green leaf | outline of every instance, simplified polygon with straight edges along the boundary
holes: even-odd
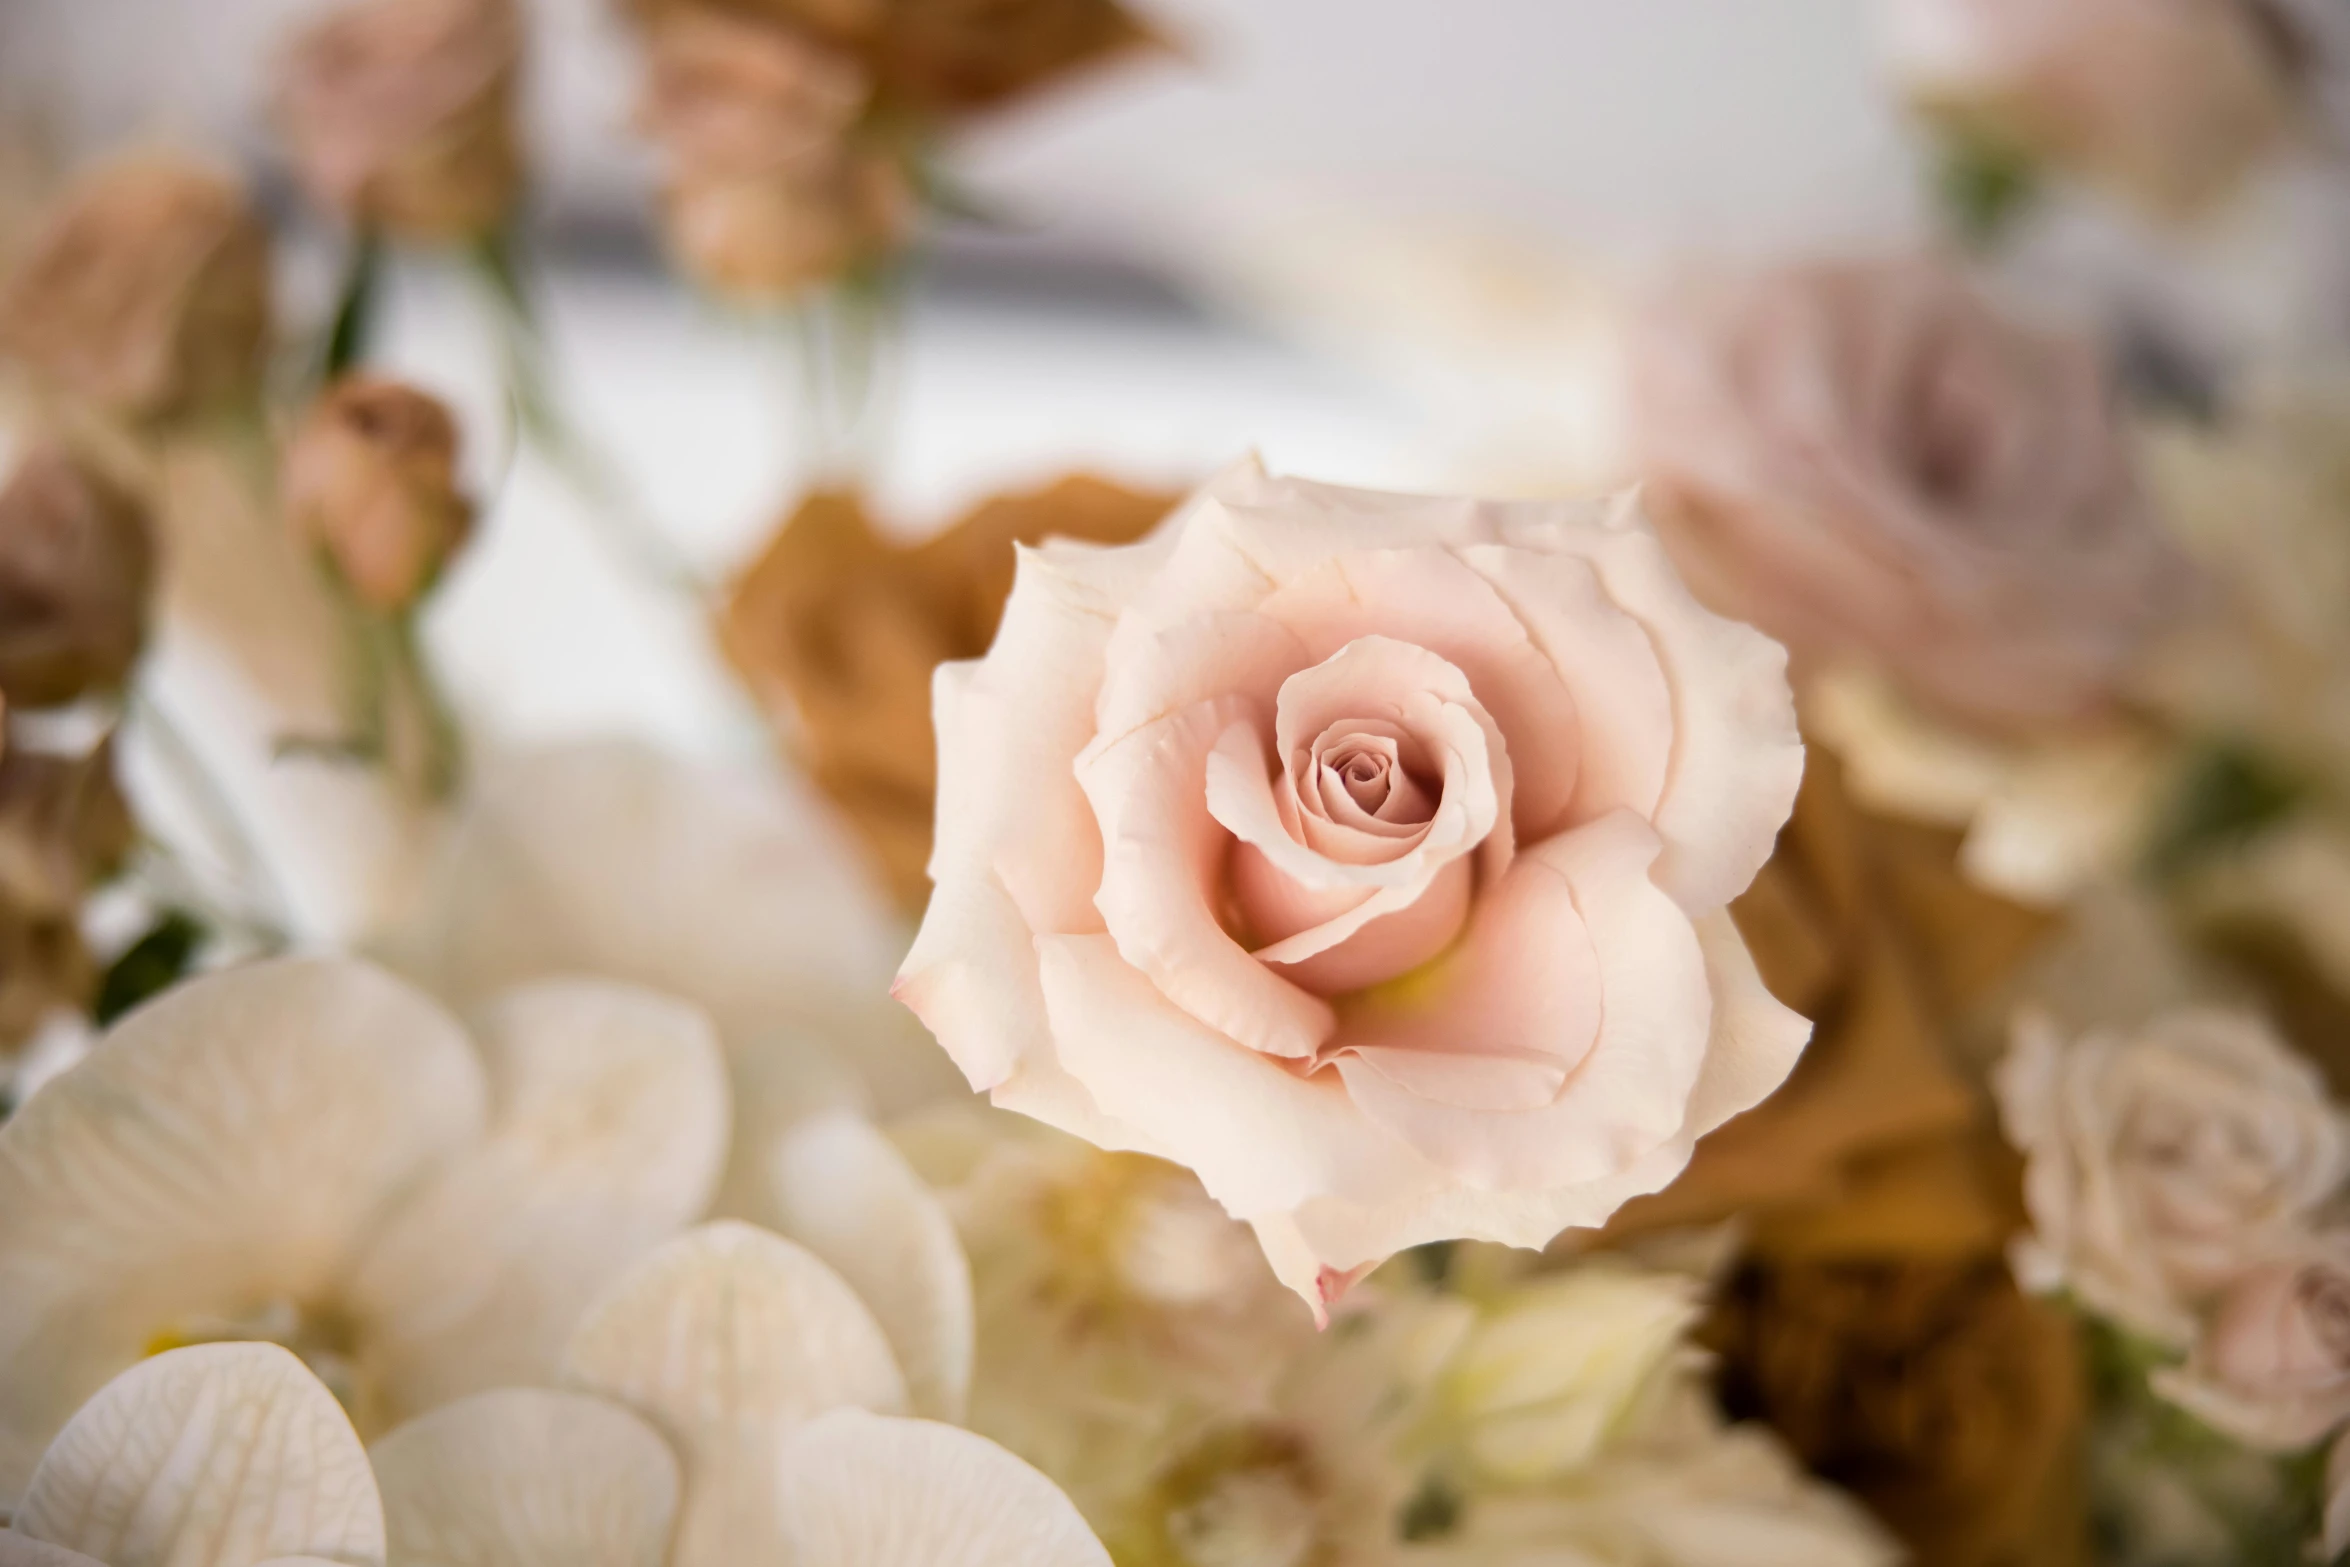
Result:
[[[2159,812],[2146,857],[2147,870],[2157,879],[2167,879],[2189,871],[2214,854],[2231,851],[2284,818],[2307,797],[2307,786],[2280,764],[2253,749],[2231,740],[2206,744],[2191,754],[2174,778],[2169,797]]]
[[[102,977],[92,1015],[99,1025],[105,1027],[135,1007],[185,978],[209,934],[193,915],[177,909],[165,911],[147,931],[113,962]]]
[[[329,384],[359,364],[365,355],[379,300],[383,259],[381,242],[374,234],[364,231],[355,236],[339,298],[319,359],[319,385]]]
[[[2041,178],[2031,159],[2011,147],[1980,135],[1950,134],[1941,141],[1935,176],[1936,192],[1941,206],[1964,244],[1977,251],[1992,248],[2037,197]]]

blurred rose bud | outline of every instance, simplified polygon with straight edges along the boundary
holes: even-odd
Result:
[[[290,442],[283,473],[283,506],[294,533],[320,551],[360,603],[383,614],[404,612],[421,598],[469,535],[473,510],[456,485],[457,427],[440,401],[399,383],[357,375],[336,383],[313,405]]]
[[[2288,1452],[2304,1449],[2350,1419],[2350,1231],[2311,1240],[2301,1252],[2249,1269],[2218,1298],[2184,1367],[2156,1372],[2156,1389],[2220,1431],[2261,1450]]]
[[[117,688],[125,682],[141,648],[155,561],[148,520],[137,501],[56,446],[33,449],[0,493],[0,690],[13,707],[38,708],[72,701],[87,693]]]
[[[2103,183],[2160,212],[2187,215],[2229,191],[2258,158],[2276,148],[2292,130],[2305,47],[2287,7],[2274,0],[1892,0],[1886,33],[1893,69],[1922,110],[1960,136],[2041,159]]]
[[[898,0],[891,10],[882,46],[883,76],[892,94],[938,113],[984,108],[1019,97],[1053,81],[1153,42],[1151,32],[1113,0]]]
[[[474,238],[495,228],[516,202],[522,174],[516,106],[524,28],[515,0],[359,0],[297,34],[281,60],[277,92],[278,114],[300,178],[315,199],[358,225],[416,241],[447,241]]]
[[[236,184],[202,165],[156,155],[116,161],[94,170],[69,188],[0,294],[0,346],[68,395],[121,418],[153,418],[191,412],[252,393],[258,383],[269,324],[270,240]]]
[[[1883,667],[1925,702],[1992,725],[2076,718],[2116,698],[2149,638],[2183,607],[2189,574],[2142,502],[2105,377],[2089,345],[2008,320],[1954,271],[1926,260],[1799,266],[1672,302],[1645,315],[1630,351],[1630,435],[1659,529],[1701,599],[1785,641],[1802,665],[1857,660]]]
[[[781,300],[839,276],[860,262],[895,249],[911,222],[913,196],[895,159],[858,133],[871,88],[857,62],[788,29],[711,12],[687,11],[665,19],[654,30],[638,126],[665,151],[670,167],[662,204],[668,242],[680,265],[717,293],[750,300]]]

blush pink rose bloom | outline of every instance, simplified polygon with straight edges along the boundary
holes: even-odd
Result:
[[[2350,1230],[2310,1237],[2298,1251],[2246,1270],[2216,1301],[2184,1366],[2155,1372],[2156,1389],[2215,1428],[2257,1449],[2285,1452],[2308,1448],[2350,1420]]]
[[[1701,599],[1784,640],[1801,663],[1856,659],[1882,666],[1920,698],[1965,717],[2001,723],[2072,718],[2112,700],[2149,636],[2181,607],[2187,572],[2141,500],[2104,373],[2088,344],[2008,320],[1951,268],[1924,258],[1793,267],[1659,302],[1638,327],[1629,385],[1630,436],[1659,528]]]
[[[934,691],[941,760],[933,899],[896,989],[994,1102],[1097,1142],[1186,1164],[1230,1213],[1252,1224],[1277,1274],[1318,1310],[1361,1271],[1409,1245],[1461,1236],[1535,1247],[1675,1178],[1698,1137],[1776,1089],[1798,1056],[1809,1026],[1768,996],[1724,908],[1763,864],[1791,807],[1803,760],[1779,646],[1697,605],[1629,496],[1609,505],[1424,499],[1274,479],[1250,461],[1217,478],[1139,545],[1024,549],[1002,627],[985,659],[941,666]]]

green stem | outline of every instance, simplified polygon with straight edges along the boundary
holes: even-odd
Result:
[[[316,386],[322,388],[354,368],[364,358],[378,308],[384,259],[381,239],[370,230],[355,233],[337,303],[316,362]]]

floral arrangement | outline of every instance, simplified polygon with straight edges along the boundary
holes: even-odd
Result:
[[[2002,271],[2042,211],[2119,192],[2144,225],[2205,223],[2282,162],[2332,157],[2340,21],[2291,0],[1889,3],[1895,77],[1939,142],[1950,244],[1658,286],[1622,315],[1620,487],[1596,496],[1405,497],[1233,464],[1182,496],[1078,474],[993,498],[917,543],[872,500],[869,371],[923,218],[959,207],[944,148],[955,124],[1168,42],[1112,0],[641,0],[624,8],[662,186],[652,221],[679,273],[748,324],[800,329],[816,488],[729,574],[682,556],[564,396],[518,218],[531,165],[516,115],[528,16],[514,0],[353,0],[288,39],[270,98],[294,185],[340,262],[312,320],[281,297],[274,232],[239,179],[181,154],[130,153],[76,174],[0,278],[9,460],[0,500],[0,1564],[784,1563],[821,1567],[2067,1567],[2340,1562],[2350,1544],[2350,410],[2328,373],[2231,352],[2180,381],[2121,339],[2051,324]],[[421,621],[499,511],[498,444],[543,458],[603,544],[703,630],[776,744],[774,766],[725,768],[622,740],[518,746],[451,701]],[[385,278],[428,249],[478,283],[510,417],[490,438],[372,357]],[[252,823],[307,806],[391,871],[284,865]],[[234,688],[252,734],[187,723],[166,651]],[[242,747],[273,792],[246,799],[217,763]]]

